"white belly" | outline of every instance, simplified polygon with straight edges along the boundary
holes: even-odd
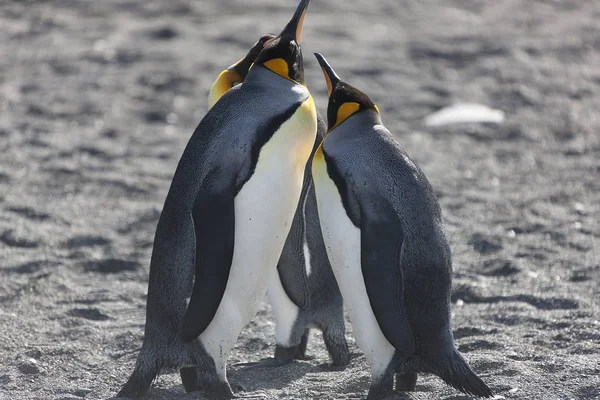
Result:
[[[243,327],[250,321],[257,311],[265,295],[269,281],[276,270],[276,266],[288,234],[301,192],[305,167],[316,136],[316,116],[313,124],[302,109],[290,119],[286,121],[261,150],[258,162],[251,178],[247,181],[234,200],[235,212],[235,228],[233,260],[225,292],[214,318],[199,338],[215,362],[217,373],[225,381],[225,364],[229,353]]]
[[[343,206],[337,187],[327,174],[324,161],[313,163],[313,174],[318,204],[318,208],[324,240],[331,265],[344,299],[344,305],[349,315],[352,325],[355,338],[370,365],[373,378],[379,377],[384,373],[394,354],[395,349],[384,336],[377,322],[369,301],[361,269],[361,232],[349,219]]]

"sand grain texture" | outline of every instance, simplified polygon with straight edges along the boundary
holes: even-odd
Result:
[[[600,390],[600,100],[600,1],[511,0],[496,2],[481,0],[393,0],[371,1],[313,0],[306,17],[303,47],[307,81],[321,111],[325,111],[325,86],[312,51],[323,52],[342,78],[368,93],[381,109],[384,122],[430,179],[442,205],[454,256],[453,323],[458,345],[472,366],[498,394],[508,399],[600,399]],[[263,32],[276,32],[286,23],[296,4],[274,0],[246,1],[118,0],[88,1],[4,1],[0,7],[0,400],[51,399],[104,399],[112,397],[129,376],[142,339],[148,267],[155,227],[177,162],[190,135],[205,112],[208,88],[221,69],[238,60]],[[327,353],[318,334],[311,337],[308,353],[314,358],[277,369],[250,371],[235,365],[273,355],[275,326],[266,303],[252,323],[244,330],[229,360],[229,378],[236,391],[261,392],[268,398],[363,399],[369,386],[369,369],[350,335],[353,360],[344,371],[329,371]],[[426,115],[457,102],[479,103],[506,113],[502,125],[461,125],[426,128],[422,122]],[[164,373],[154,385],[147,399],[197,399],[201,394],[185,395],[177,374]],[[422,376],[414,399],[466,399],[433,376]]]

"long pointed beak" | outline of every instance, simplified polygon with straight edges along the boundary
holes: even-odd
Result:
[[[318,61],[322,69],[327,84],[328,92],[329,97],[337,85],[341,80],[339,77],[324,57],[319,53],[314,53],[314,54]]]
[[[292,18],[285,27],[282,31],[279,36],[283,36],[285,35],[294,39],[297,44],[300,45],[302,40],[302,33],[304,17],[309,4],[310,0],[301,0]]]

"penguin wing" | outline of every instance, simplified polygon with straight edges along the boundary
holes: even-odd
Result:
[[[403,276],[400,262],[404,236],[401,227],[399,219],[393,210],[385,210],[386,207],[379,207],[368,213],[361,212],[361,262],[364,281],[371,306],[379,326],[387,340],[404,356],[408,357],[415,352],[416,346],[409,322],[404,299],[404,289]],[[393,231],[390,226],[394,227]]]
[[[308,252],[304,252],[304,245],[309,246],[305,241],[306,222],[304,212],[308,194],[308,186],[310,183],[305,176],[304,185],[301,194],[298,207],[293,219],[291,228],[287,238],[277,266],[278,274],[281,284],[287,296],[296,306],[302,310],[306,310],[310,305],[310,296],[306,263],[310,262],[306,257]]]
[[[181,336],[184,342],[189,342],[201,334],[209,325],[216,313],[226,288],[232,263],[234,247],[235,216],[234,207],[235,188],[233,184],[225,188],[210,186],[201,188],[195,199],[192,211],[192,217],[194,226],[196,247],[195,256],[195,278],[193,291],[182,325]],[[217,177],[212,182],[219,181]]]

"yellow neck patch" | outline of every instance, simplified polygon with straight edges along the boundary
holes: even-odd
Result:
[[[323,144],[323,142],[321,142],[321,143],[318,147],[313,156],[313,167],[314,168],[315,165],[319,165],[323,163],[324,161],[324,156],[322,148]],[[313,169],[313,173],[314,173],[314,169]]]
[[[290,79],[289,74],[289,68],[287,63],[283,58],[279,58],[269,60],[263,64],[264,66],[273,72],[287,79]]]
[[[213,84],[209,92],[208,101],[208,109],[210,110],[214,105],[226,92],[232,88],[235,82],[241,83],[242,80],[238,73],[233,70],[223,70]]]
[[[338,109],[335,125],[330,129],[333,129],[339,125],[356,112],[360,109],[359,103],[353,102],[344,102]]]

